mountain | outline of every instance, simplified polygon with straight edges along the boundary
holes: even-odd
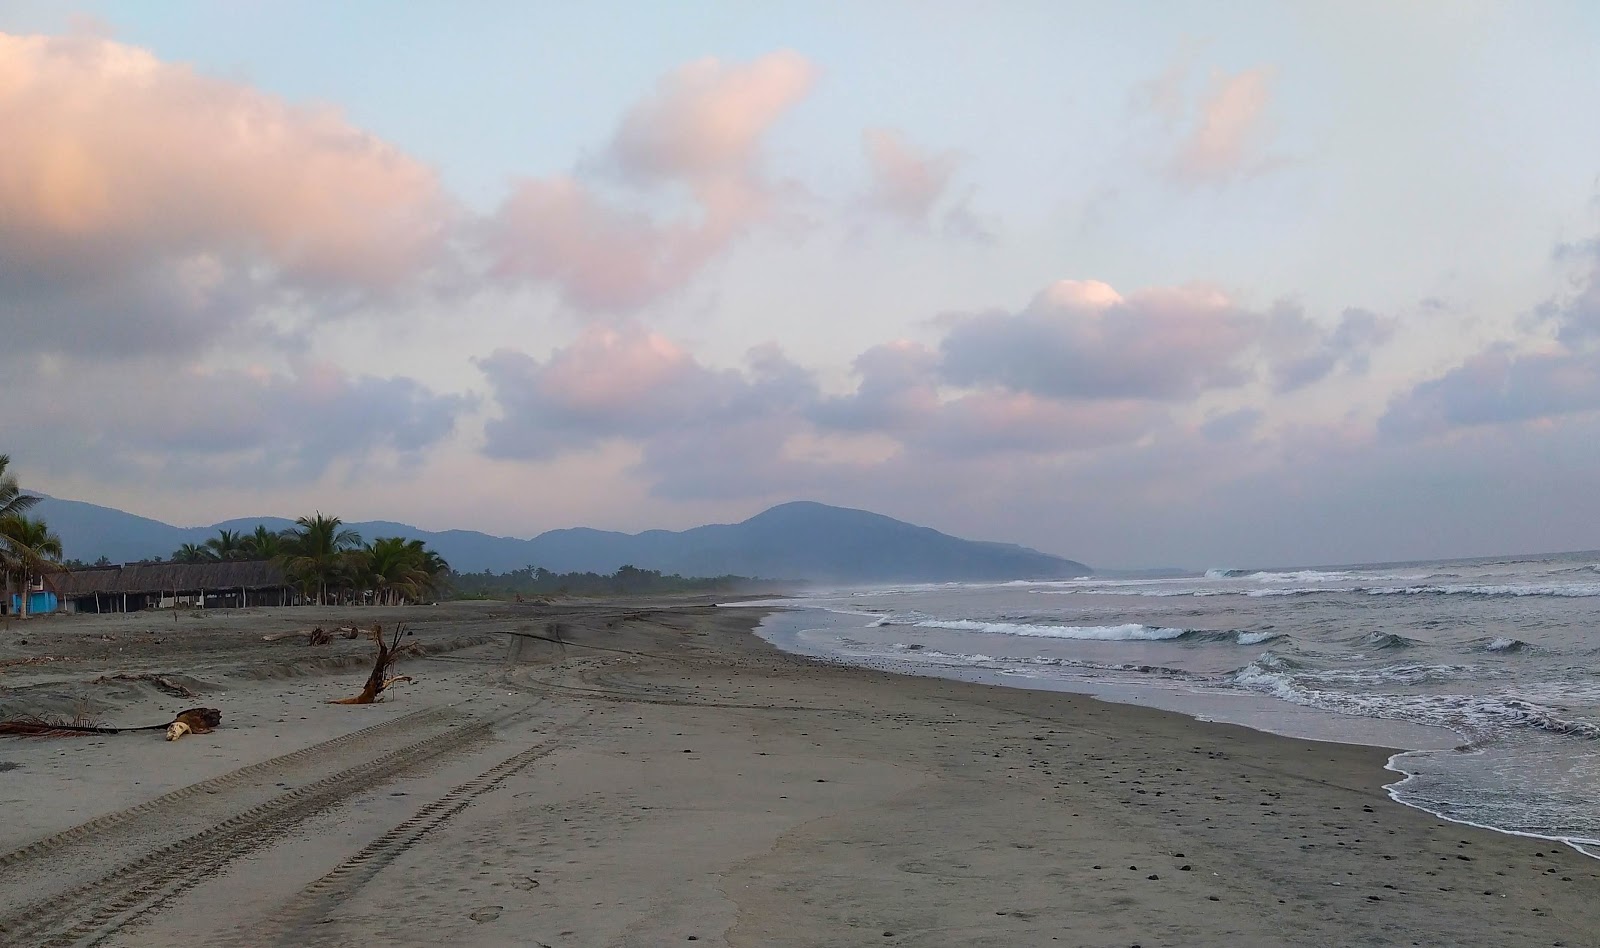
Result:
[[[500,537],[465,530],[427,531],[405,524],[381,521],[349,523],[362,537],[399,536],[423,540],[459,570],[503,572],[535,565],[557,572],[586,571],[608,573],[625,564],[688,576],[738,575],[816,581],[929,581],[1066,578],[1090,573],[1083,564],[1016,545],[965,540],[874,513],[807,502],[781,504],[740,523],[708,525],[681,531],[652,530],[633,534],[578,528],[552,530],[531,539]],[[34,509],[61,536],[67,555],[86,561],[104,555],[117,563],[168,556],[185,543],[202,543],[221,529],[251,532],[260,523],[275,531],[293,525],[291,520],[267,517],[235,519],[205,527],[182,528],[99,505],[47,497]]]

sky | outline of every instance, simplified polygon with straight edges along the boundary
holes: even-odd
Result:
[[[1600,548],[1600,60],[1600,6],[1584,2],[1098,3],[462,3],[0,3],[0,444],[25,487],[187,525],[313,511],[518,536],[575,525],[632,531],[737,521],[788,499],[860,507],[968,537],[1016,542],[1104,567],[1320,564]]]

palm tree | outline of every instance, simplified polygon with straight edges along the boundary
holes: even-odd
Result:
[[[5,473],[11,461],[9,455],[0,454],[0,518],[23,514],[41,499],[40,498],[22,494],[16,476]]]
[[[186,543],[172,554],[171,559],[176,562],[187,563],[197,563],[214,561],[217,557],[208,546]]]
[[[313,516],[297,518],[295,530],[291,530],[283,557],[286,572],[299,577],[308,589],[315,585],[318,604],[326,604],[328,583],[337,582],[350,566],[348,554],[361,545],[361,538],[355,531],[342,528],[341,518],[324,516],[318,511]]]
[[[46,573],[59,571],[63,550],[60,538],[49,531],[47,524],[41,519],[12,514],[0,518],[0,565],[9,577],[17,578],[21,591],[21,616],[28,616],[29,594],[33,579]]]
[[[38,502],[38,498],[22,494],[16,476],[5,473],[11,461],[9,455],[0,454],[0,517],[19,515]],[[11,594],[10,584],[11,580],[10,571],[6,570],[0,578],[0,593],[4,593],[4,601],[9,602]]]
[[[243,538],[242,544],[251,559],[260,560],[275,560],[285,553],[285,538],[283,534],[269,530],[264,524],[258,524],[253,533]]]
[[[219,531],[218,536],[208,539],[204,544],[215,559],[223,561],[233,561],[247,558],[248,554],[244,536],[238,531],[231,531],[224,529]]]
[[[421,541],[408,542],[402,537],[377,538],[360,552],[365,581],[374,592],[374,604],[396,604],[407,599],[419,598],[421,589],[428,579],[420,551],[412,545]]]
[[[426,547],[422,540],[411,540],[408,545],[419,558],[419,567],[424,576],[421,589],[431,595],[440,592],[445,586],[450,570],[449,564],[438,552]]]

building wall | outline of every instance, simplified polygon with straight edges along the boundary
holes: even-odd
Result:
[[[57,596],[54,592],[46,591],[32,591],[27,605],[29,614],[41,614],[55,612],[58,606]],[[21,613],[21,597],[17,594],[11,594],[10,612],[14,615]]]

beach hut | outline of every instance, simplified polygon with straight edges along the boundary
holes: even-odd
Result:
[[[155,608],[237,608],[251,606],[287,606],[301,601],[278,564],[264,561],[242,561],[238,562],[134,564],[73,570],[48,576],[44,581],[66,612],[129,612]]]

